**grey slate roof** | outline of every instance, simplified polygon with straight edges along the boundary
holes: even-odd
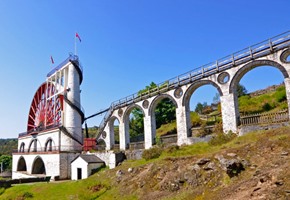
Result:
[[[75,161],[76,159],[80,157],[88,163],[103,163],[105,162],[98,157],[94,155],[88,154],[90,155],[86,154],[80,154],[80,155],[76,157],[72,162],[71,160],[71,163]]]

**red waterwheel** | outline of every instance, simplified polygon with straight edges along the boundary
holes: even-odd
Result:
[[[56,91],[56,90],[53,84],[51,84],[43,83],[38,89],[33,98],[30,108],[28,119],[27,131],[37,131],[42,130],[55,126],[60,125],[61,121],[61,115],[63,100],[63,96],[61,95],[56,95],[55,97]]]

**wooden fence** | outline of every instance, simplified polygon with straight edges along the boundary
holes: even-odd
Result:
[[[283,111],[264,113],[260,113],[248,115],[242,116],[240,118],[240,125],[245,125],[264,124],[268,124],[284,122],[289,121],[289,117],[288,110],[283,110]]]

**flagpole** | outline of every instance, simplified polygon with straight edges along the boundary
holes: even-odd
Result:
[[[75,50],[75,55],[77,55],[77,46],[76,35],[76,31],[74,36]]]

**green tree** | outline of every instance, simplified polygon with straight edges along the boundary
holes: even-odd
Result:
[[[153,90],[153,89],[158,87],[157,84],[156,84],[153,82],[151,82],[150,85],[145,87],[145,89],[139,91],[138,93],[139,94],[137,95],[146,94],[150,91],[148,90]]]
[[[15,138],[11,139],[0,139],[0,155],[12,155],[12,153],[13,149],[17,149],[17,139],[13,139]]]
[[[203,110],[207,107],[208,107],[207,102],[205,102],[202,104],[199,102],[198,102],[195,109],[195,113],[196,112],[200,114],[203,114]]]
[[[3,166],[3,170],[5,171],[9,170],[10,172],[12,169],[12,156],[6,155],[1,155],[0,158],[0,164],[1,162]]]
[[[165,82],[162,84],[158,86],[156,83],[152,82],[147,86],[146,85],[145,89],[140,90],[138,93],[139,96],[149,94],[149,90],[150,92],[150,93],[154,91],[161,90],[167,87],[169,83],[167,80],[166,82]]]
[[[130,121],[129,123],[130,131],[129,129],[130,135],[130,137],[134,137],[144,133],[144,124],[143,117],[144,117],[143,113],[140,109],[136,108],[135,107],[132,111],[132,117],[130,117]]]
[[[176,117],[176,107],[173,103],[169,98],[165,98],[160,101],[156,107],[155,112],[156,124],[156,128],[159,128],[162,124],[166,124],[172,122]]]
[[[163,124],[169,123],[176,118],[176,108],[175,106],[169,98],[165,98],[160,101],[156,107],[155,112],[156,124],[156,128],[158,128]],[[144,132],[143,114],[141,110],[137,111],[138,109],[132,111],[133,116],[130,120],[130,126],[132,134],[133,135],[135,135],[137,131],[139,134]],[[158,88],[157,84],[151,81],[150,85],[145,87],[145,89],[139,91],[137,95],[141,95],[148,94],[148,92]],[[160,89],[167,86],[168,82],[166,82],[160,86],[159,89]]]
[[[198,114],[202,114],[203,106],[203,104],[199,102],[198,102],[195,108],[195,112],[200,113]]]
[[[238,82],[237,89],[237,96],[239,97],[243,96],[247,94],[247,90],[244,86],[239,83]]]

